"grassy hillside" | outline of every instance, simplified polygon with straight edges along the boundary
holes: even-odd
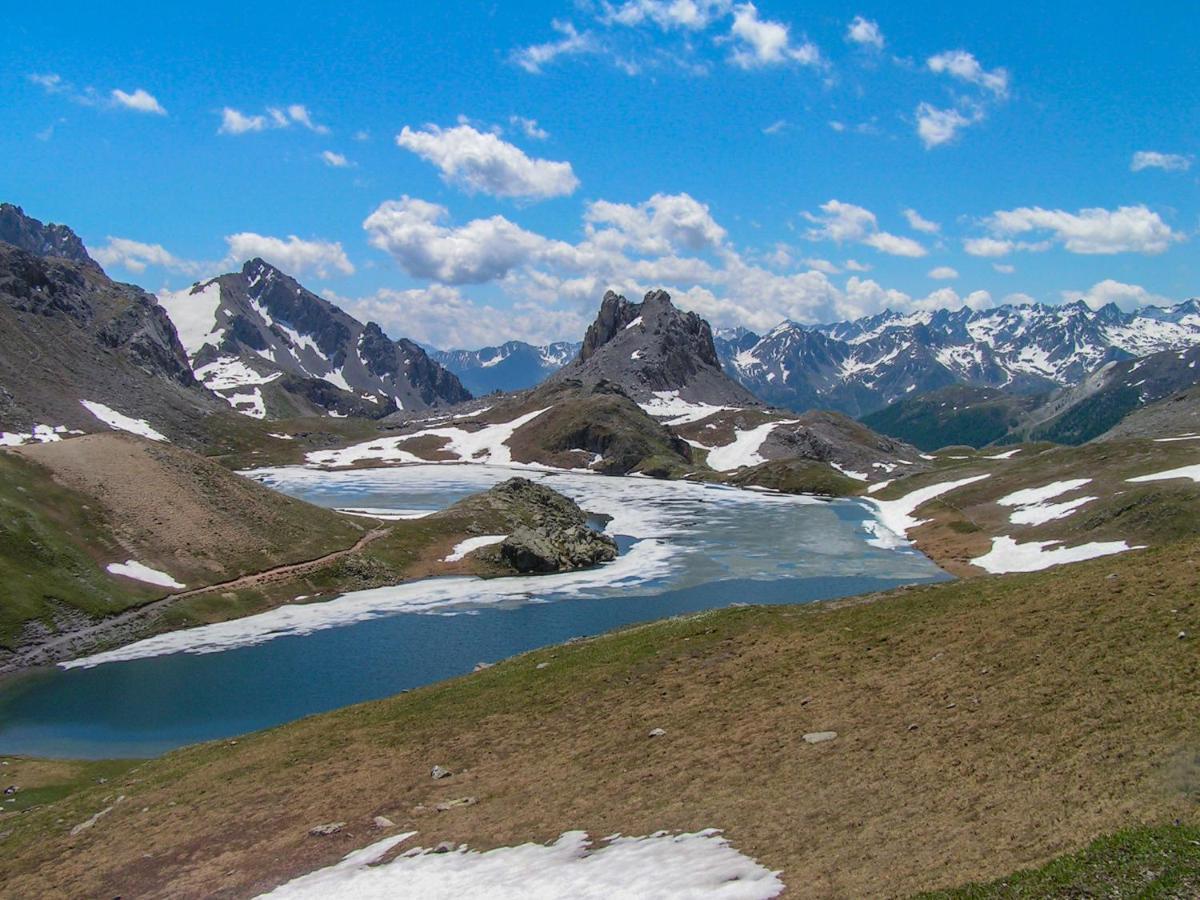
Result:
[[[898,401],[883,409],[863,417],[861,421],[872,429],[908,442],[927,452],[950,445],[964,445],[979,448],[1002,439],[1013,429],[1019,426],[1025,415],[1038,406],[1041,398],[1010,394],[996,389],[954,385],[917,397]]]
[[[278,494],[186,450],[113,432],[0,452],[0,648],[12,648],[25,639],[148,602],[171,591],[105,572],[106,565],[131,559],[168,574],[189,587],[217,583],[277,565],[315,557],[353,544],[366,531],[364,523]]]
[[[1086,542],[1124,540],[1131,545],[1161,546],[1171,541],[1200,536],[1200,485],[1186,478],[1135,484],[1127,479],[1200,463],[1200,441],[1160,442],[1145,439],[1099,442],[1076,448],[1041,444],[1024,445],[1008,459],[989,458],[990,453],[946,452],[939,455],[934,472],[902,479],[871,496],[883,500],[896,499],[925,486],[987,474],[987,478],[949,492],[920,506],[916,515],[927,523],[910,532],[909,537],[938,564],[957,575],[979,575],[981,570],[969,562],[990,551],[994,537],[1008,536],[1020,543],[1057,540],[1070,547]],[[1044,487],[1057,482],[1085,479],[1087,483],[1048,502],[1087,496],[1094,498],[1068,514],[1043,524],[1021,524],[1010,521],[1017,508],[995,502],[1018,491]]]
[[[1132,826],[1200,825],[1200,657],[1193,646],[1200,629],[1200,542],[1192,541],[1033,575],[960,581],[805,608],[740,608],[671,620],[519,657],[474,675],[242,738],[184,749],[46,805],[4,818],[0,881],[15,895],[56,893],[139,896],[246,895],[336,860],[390,832],[371,826],[378,814],[420,834],[413,843],[465,842],[477,848],[551,839],[576,827],[598,835],[721,827],[736,848],[781,871],[797,896],[893,896],[989,881],[1082,849],[1098,837]],[[346,823],[335,836],[312,838],[308,829],[325,822]],[[435,804],[464,796],[479,802],[438,813]],[[836,730],[833,741],[810,746],[804,734]],[[72,837],[72,827],[111,807],[94,826]],[[450,779],[431,780],[434,763],[454,771]]]

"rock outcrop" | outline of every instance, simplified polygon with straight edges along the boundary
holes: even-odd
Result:
[[[597,317],[588,330],[578,357],[553,376],[552,381],[577,380],[586,385],[607,381],[617,384],[636,401],[645,402],[664,392],[677,393],[682,400],[730,406],[756,406],[761,404],[751,393],[728,377],[722,370],[708,323],[697,314],[676,309],[666,291],[657,290],[647,294],[641,303],[634,303],[610,291],[605,294]]]

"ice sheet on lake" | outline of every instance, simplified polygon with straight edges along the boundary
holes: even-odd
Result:
[[[725,486],[577,473],[541,472],[486,466],[429,465],[330,473],[300,467],[256,470],[247,474],[275,487],[337,483],[382,494],[399,489],[451,488],[464,494],[487,488],[517,473],[546,484],[575,499],[586,511],[610,518],[605,531],[634,539],[632,546],[615,560],[596,569],[551,575],[496,578],[440,577],[351,593],[321,603],[287,605],[253,616],[160,635],[115,650],[64,664],[73,667],[180,652],[209,653],[402,613],[462,613],[478,608],[659,591],[721,578],[770,578],[807,575],[859,575],[894,578],[924,578],[934,571],[927,561],[911,554],[889,561],[863,552],[856,521],[839,522],[838,505],[809,497],[744,491]],[[811,513],[799,514],[799,507],[813,507]]]
[[[662,832],[642,837],[613,836],[595,847],[584,831],[567,832],[551,845],[530,843],[480,852],[461,847],[445,854],[417,848],[382,862],[391,851],[417,834],[409,832],[386,838],[350,854],[336,864],[295,879],[262,896],[279,900],[372,900],[405,896],[425,900],[525,900],[529,898],[571,898],[575,900],[608,900],[625,897],[647,900],[680,900],[703,897],[718,900],[769,900],[785,889],[779,875],[732,847],[714,828],[697,832],[674,835]]]

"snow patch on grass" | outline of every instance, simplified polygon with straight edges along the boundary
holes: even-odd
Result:
[[[867,530],[874,535],[867,543],[886,549],[893,549],[906,544],[908,531],[922,524],[923,520],[917,519],[913,514],[921,505],[956,489],[989,478],[989,473],[949,482],[943,482],[917,489],[902,497],[894,500],[882,500],[874,498],[865,498],[865,502],[875,507],[878,523],[867,523]]]
[[[187,586],[179,582],[167,573],[153,569],[135,560],[130,559],[123,563],[112,563],[106,566],[106,570],[111,574],[117,575],[159,586],[178,589],[182,589]]]
[[[1129,478],[1127,482],[1140,483],[1151,482],[1184,478],[1190,479],[1196,482],[1200,482],[1200,465],[1191,465],[1146,475]]]
[[[157,441],[166,442],[167,438],[151,426],[144,420],[131,417],[118,412],[103,404],[93,401],[81,400],[80,403],[101,421],[114,430],[122,430]]]
[[[779,875],[732,847],[715,828],[677,835],[661,832],[643,837],[612,836],[596,847],[584,831],[569,831],[549,845],[531,843],[479,852],[463,847],[442,854],[418,847],[383,863],[388,853],[417,833],[408,832],[384,839],[348,855],[338,863],[293,880],[262,896],[282,900],[305,898],[361,900],[406,897],[428,900],[526,900],[530,898],[572,898],[576,900],[607,900],[636,897],[642,900],[679,900],[702,897],[717,900],[769,900],[785,889]]]
[[[1010,523],[1021,525],[1038,525],[1065,517],[1078,508],[1098,498],[1091,496],[1087,496],[1056,504],[1051,504],[1047,501],[1089,484],[1091,479],[1083,478],[1055,482],[1036,488],[1023,489],[1002,497],[996,501],[999,505],[1016,508],[1010,515]]]
[[[1126,541],[1093,542],[1072,547],[1060,547],[1061,540],[1035,541],[1019,544],[1010,536],[994,537],[992,549],[986,554],[973,560],[973,564],[992,574],[1039,571],[1057,565],[1086,560],[1136,549],[1145,549],[1140,546],[1129,546]]]
[[[443,558],[442,562],[456,562],[462,560],[468,554],[478,549],[500,543],[505,540],[509,535],[484,535],[468,538],[455,545],[451,553]]]
[[[703,403],[695,403],[681,399],[678,390],[673,391],[655,391],[652,399],[638,405],[650,416],[665,420],[666,425],[677,426],[697,422],[717,412],[735,408]]]
[[[550,407],[528,413],[509,422],[486,425],[474,431],[454,426],[428,428],[411,434],[365,442],[340,449],[310,452],[305,456],[308,464],[331,468],[349,467],[360,461],[374,460],[389,462],[425,462],[419,457],[401,447],[404,443],[423,437],[445,437],[447,442],[441,451],[456,455],[456,461],[494,465],[514,465],[507,442],[516,430],[548,411]]]
[[[748,430],[735,430],[734,440],[729,444],[711,449],[707,458],[708,466],[719,471],[731,471],[743,467],[758,465],[765,461],[760,452],[762,445],[776,427],[784,425],[797,424],[799,420],[779,420],[767,422]]]
[[[48,443],[61,441],[64,434],[69,435],[82,434],[82,431],[69,429],[65,426],[52,426],[41,424],[35,424],[30,432],[0,432],[0,447],[9,446],[19,446],[29,443]]]

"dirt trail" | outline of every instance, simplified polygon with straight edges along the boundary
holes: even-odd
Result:
[[[85,654],[118,638],[121,644],[136,640],[158,616],[182,599],[217,591],[237,590],[307,573],[358,551],[392,530],[390,525],[370,530],[352,545],[308,560],[280,565],[232,579],[174,593],[95,622],[57,635],[35,646],[19,649],[6,659],[0,660],[0,676],[36,666],[50,665]]]

